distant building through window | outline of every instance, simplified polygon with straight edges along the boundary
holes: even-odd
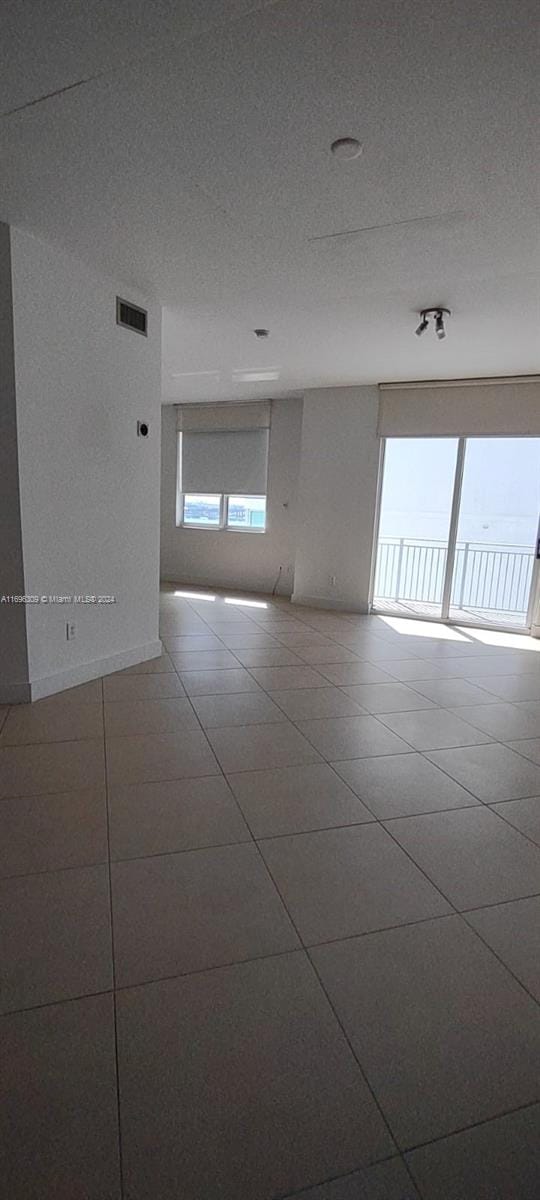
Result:
[[[182,500],[182,524],[189,527],[219,530],[226,529],[239,532],[264,532],[266,527],[266,496],[231,495],[192,493],[184,493]]]

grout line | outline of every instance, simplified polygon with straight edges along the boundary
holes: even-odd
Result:
[[[454,912],[447,912],[423,917],[397,924],[383,926],[334,938],[326,938],[321,942],[305,942],[305,950],[309,951],[346,942],[350,942],[406,928],[411,928],[417,925],[453,920],[461,914]]]
[[[458,807],[433,810],[405,814],[401,816],[387,817],[379,817],[369,810],[370,820],[349,821],[328,825],[287,831],[283,833],[264,833],[256,836],[256,841],[273,841],[288,837],[296,837],[300,838],[315,833],[331,832],[346,829],[357,829],[375,824],[385,828],[388,822],[403,821],[416,817],[433,816],[450,812],[467,811],[473,807],[482,808],[487,806],[477,805],[463,805]],[[353,793],[353,797],[368,808],[367,802],[362,800]],[[333,765],[327,761],[322,764],[333,769]],[[338,775],[338,782],[344,782]],[[306,765],[320,765],[315,763]]]
[[[353,1179],[356,1174],[364,1175],[372,1169],[390,1162],[402,1161],[405,1169],[407,1169],[400,1152],[375,1159],[354,1168],[350,1171],[331,1176],[317,1182],[304,1185],[300,1188],[273,1196],[270,1200],[302,1200],[302,1196],[308,1195],[314,1191],[334,1183]]]
[[[19,1014],[38,1011],[47,1008],[51,1008],[84,1000],[101,996],[114,995],[113,987],[103,990],[80,993],[72,996],[63,997],[17,1008],[6,1010],[0,1013],[0,1024],[4,1017],[13,1016]]]
[[[251,845],[253,840],[250,832],[250,836],[232,841],[214,843],[195,846],[181,847],[172,850],[152,852],[148,854],[137,854],[111,859],[111,864],[117,865],[127,863],[172,857],[204,853],[206,851],[226,849],[240,846]],[[232,798],[238,807],[238,803],[233,794]],[[214,779],[219,777],[213,775]]]
[[[212,965],[197,968],[187,971],[118,985],[115,992],[120,993],[148,987],[167,982],[177,982],[197,976],[233,968],[239,966],[245,966],[255,962],[260,962],[304,953],[302,945],[300,945],[288,950],[274,952],[262,955],[253,955],[248,958],[236,959]]]
[[[482,804],[486,807],[486,803],[473,793],[470,788],[463,784],[452,776],[447,769],[438,763],[433,763],[429,756],[433,751],[419,751],[423,759],[431,766],[439,770],[454,784],[463,789],[466,793],[472,797],[476,804]],[[492,743],[482,743],[479,745],[488,745]],[[453,749],[464,749],[459,747]],[[472,805],[463,807],[474,807]]]
[[[500,901],[464,910],[455,910],[451,912],[423,917],[396,924],[383,926],[336,938],[326,939],[321,942],[312,942],[306,943],[306,949],[309,950],[348,941],[354,941],[365,937],[369,937],[436,921],[444,921],[461,917],[466,920],[468,915],[477,912],[482,912],[487,908],[497,908],[503,905],[519,903],[523,900],[540,898],[540,893],[534,893],[530,895],[518,897],[508,901]]]
[[[85,870],[108,866],[108,857],[99,861],[85,862],[58,867],[51,867],[36,871],[26,871],[8,875],[0,875],[0,882],[4,882],[9,880],[38,877],[46,875],[66,873],[70,871]]]
[[[504,821],[514,832],[519,834],[539,850],[540,842],[530,834],[520,829],[504,814],[497,811],[494,814]],[[485,803],[484,807],[488,808],[492,812],[502,804],[508,803],[513,805],[516,801],[512,800],[507,801],[500,801],[492,803]],[[538,799],[540,807],[540,797],[521,797],[517,802],[529,799]]]
[[[503,959],[500,955],[471,921],[467,919],[468,914],[480,910],[476,909],[462,911],[461,915],[466,924],[498,961],[501,965],[512,977],[520,987],[533,1002],[536,1007],[540,1009],[540,1000],[533,994],[525,983]],[[484,907],[494,908],[500,907],[500,904],[493,904]],[[534,897],[521,897],[518,899],[526,899]],[[514,903],[514,901],[508,901],[500,903]]]
[[[297,925],[261,849],[259,844],[255,839],[255,844],[265,869],[279,897],[284,910],[287,914],[292,927],[299,941],[299,946],[303,951],[314,975],[325,996],[336,1021],[356,1063],[361,1077],[364,1081],[380,1114],[382,1120],[388,1131],[389,1136],[394,1145],[397,1145],[390,1126],[351,1043],[342,1023],[318,974],[311,959]],[[249,828],[249,823],[245,817],[247,823]]]
[[[102,730],[101,732],[79,737],[69,737],[37,741],[9,743],[4,741],[0,745],[0,750],[23,750],[35,746],[53,746],[77,743],[100,742],[102,737]],[[100,705],[103,711],[103,704]],[[47,793],[37,793],[41,795]],[[87,790],[85,789],[76,789],[79,790]]]
[[[386,830],[395,842],[397,846],[401,848],[413,864],[425,877],[427,881],[431,883],[451,907],[454,915],[461,919],[474,934],[483,942],[486,947],[501,964],[506,971],[510,974],[521,988],[537,1003],[535,997],[533,997],[529,990],[513,970],[485,940],[471,924],[466,917],[467,912],[478,911],[478,909],[470,909],[460,910],[431,878],[427,873],[412,856],[393,835],[390,830]],[[493,904],[479,907],[497,907],[505,901],[500,901]],[[517,899],[528,898],[526,897],[515,897]]]
[[[540,1101],[540,1090],[537,1098],[512,1108],[504,1110],[484,1119],[466,1125],[435,1138],[408,1146],[400,1152],[404,1156],[411,1154],[417,1150],[439,1143],[481,1127],[489,1125],[493,1122],[535,1107]],[[415,1180],[415,1187],[419,1187]]]
[[[232,788],[228,781],[223,768],[218,758],[208,735],[207,730],[203,727],[191,698],[192,697],[188,697],[191,708],[199,727],[206,741],[212,755],[219,769],[217,777],[222,777],[229,792],[237,808],[238,814],[246,826],[253,843],[254,841],[253,834]],[[250,844],[244,842],[239,844]]]
[[[399,1152],[398,1142],[382,1106],[374,1090],[343,1023],[334,1005],[323,981],[306,947],[306,955],[314,976],[323,992],[345,1040],[358,1067],[361,1077],[364,1081],[385,1126],[392,1142]]]

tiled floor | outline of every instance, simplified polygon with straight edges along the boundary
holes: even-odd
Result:
[[[33,705],[0,709],[0,807],[1,975],[0,1170],[9,1200],[464,1200],[539,1200],[540,1184],[540,643],[517,635],[299,608],[279,598],[219,596],[167,584],[161,597],[163,656]]]

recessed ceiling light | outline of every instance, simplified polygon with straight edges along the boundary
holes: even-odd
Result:
[[[265,382],[275,380],[279,378],[279,370],[273,369],[259,370],[255,369],[251,370],[237,370],[233,372],[233,381],[239,383]]]
[[[336,139],[331,145],[331,151],[334,156],[344,161],[349,161],[358,158],[361,154],[363,149],[362,145],[356,138],[350,137]]]

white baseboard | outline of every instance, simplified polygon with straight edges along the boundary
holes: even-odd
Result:
[[[23,702],[30,699],[34,701],[78,685],[160,656],[162,652],[162,645],[159,639],[106,657],[72,667],[48,676],[33,680],[25,687],[29,688],[30,694],[7,702],[14,703]],[[0,691],[0,703],[3,695]]]
[[[188,580],[179,581],[177,575],[165,572],[161,574],[161,583],[176,583],[180,589],[187,590],[191,587],[201,589],[206,589],[219,591],[232,591],[235,595],[250,594],[267,596],[271,595],[271,580],[264,585],[260,582],[248,581],[221,581],[211,580],[206,577],[191,576]],[[277,589],[275,594],[284,598],[291,598],[290,585],[284,583],[281,590]]]
[[[30,687],[29,681],[28,682],[16,683],[0,684],[0,704],[5,705],[9,705],[29,702],[31,698]]]
[[[367,604],[362,604],[357,601],[349,601],[336,598],[307,596],[294,592],[291,597],[291,603],[301,606],[331,611],[338,611],[363,614],[367,614],[368,610]]]

